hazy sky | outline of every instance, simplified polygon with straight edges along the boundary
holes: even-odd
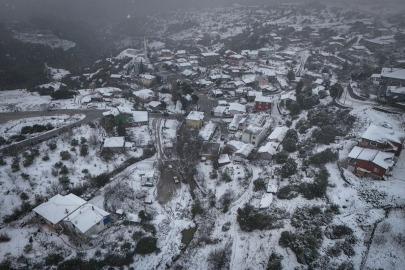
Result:
[[[188,8],[199,8],[226,5],[237,2],[245,4],[268,4],[276,2],[293,2],[302,0],[222,0],[0,0],[0,21],[27,18],[40,14],[51,14],[62,18],[79,19],[84,19],[88,18],[93,19],[109,20],[120,21],[125,19],[127,15],[144,14],[171,9]],[[355,2],[360,3],[378,3],[378,1],[382,3],[393,2],[404,2],[405,0],[321,0],[319,2],[340,2],[345,1],[351,3]],[[310,2],[313,0],[309,0],[305,2]]]

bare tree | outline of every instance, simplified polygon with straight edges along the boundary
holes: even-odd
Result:
[[[51,197],[56,196],[54,195],[59,194],[63,191],[63,187],[57,182],[55,181],[51,183],[50,186],[46,187],[46,193]]]
[[[230,267],[230,259],[232,251],[231,244],[231,242],[228,242],[225,247],[213,250],[209,253],[208,258],[207,260],[210,265],[210,269],[218,270],[222,270],[229,269]]]

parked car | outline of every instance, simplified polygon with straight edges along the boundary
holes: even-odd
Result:
[[[175,184],[179,183],[178,177],[176,176],[173,177],[175,183],[177,183]]]

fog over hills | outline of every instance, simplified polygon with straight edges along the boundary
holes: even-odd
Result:
[[[23,19],[38,15],[54,15],[62,18],[77,19],[75,20],[87,19],[113,21],[122,21],[129,15],[147,14],[161,11],[183,9],[199,8],[218,6],[224,6],[233,3],[238,3],[246,5],[254,5],[293,2],[304,2],[297,0],[284,1],[276,0],[257,0],[243,1],[221,0],[206,0],[202,1],[196,0],[172,0],[168,1],[160,0],[151,0],[149,1],[135,0],[43,0],[0,0],[0,21],[4,21],[18,19]],[[387,1],[373,0],[356,0],[354,1],[339,1],[337,3],[362,4],[372,4],[374,5],[391,3],[396,4],[404,3],[402,0],[391,0]],[[318,2],[326,2],[336,4],[337,1],[323,0]],[[306,2],[314,2],[312,1],[303,1]]]

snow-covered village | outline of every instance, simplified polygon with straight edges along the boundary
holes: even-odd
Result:
[[[76,28],[66,20],[59,23],[46,18],[0,22],[0,173],[0,269],[229,269],[236,270],[277,269],[386,270],[405,269],[405,34],[405,8],[403,4],[359,4],[355,2],[299,2],[255,6],[236,4],[198,9],[170,9],[136,17],[128,15],[123,23],[98,24],[94,33],[88,25]],[[84,55],[93,46],[106,53]],[[96,35],[102,36],[108,46],[103,44]]]

